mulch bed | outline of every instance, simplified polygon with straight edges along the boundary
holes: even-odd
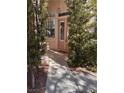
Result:
[[[46,82],[47,78],[48,68],[50,66],[46,65],[43,65],[39,67],[38,71],[35,71],[35,75],[34,73],[35,79],[35,86],[36,87],[32,88],[32,78],[31,73],[29,70],[27,73],[27,93],[45,93]]]

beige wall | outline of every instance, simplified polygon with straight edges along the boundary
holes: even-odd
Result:
[[[48,5],[48,11],[50,11],[55,13],[59,11],[61,12],[62,11],[66,11],[67,9],[67,7],[65,3],[64,4],[64,0],[49,0]]]

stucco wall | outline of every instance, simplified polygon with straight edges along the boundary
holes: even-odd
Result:
[[[60,12],[68,10],[67,9],[67,7],[64,1],[65,0],[49,0],[48,3],[48,11],[53,12],[54,12],[54,13],[59,11]]]

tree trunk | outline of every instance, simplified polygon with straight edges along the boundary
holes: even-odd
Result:
[[[33,70],[31,74],[32,78],[32,88],[36,87],[35,86],[35,78]]]

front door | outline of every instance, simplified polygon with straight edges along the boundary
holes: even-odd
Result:
[[[67,22],[66,18],[61,18],[63,19],[59,19],[59,23],[58,32],[58,47],[60,51],[67,51],[67,24],[66,20]]]

